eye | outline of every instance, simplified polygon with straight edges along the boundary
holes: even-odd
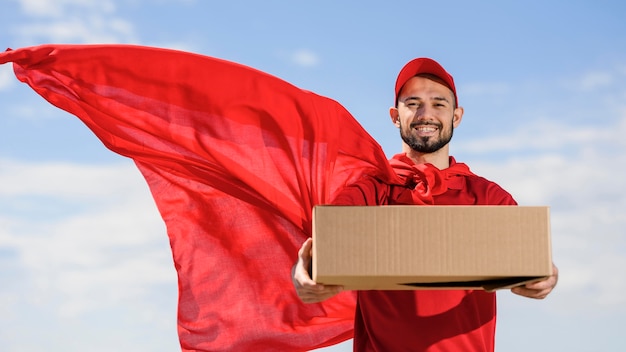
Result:
[[[411,108],[415,108],[419,107],[420,102],[416,99],[408,99],[404,101],[404,103],[407,107]]]

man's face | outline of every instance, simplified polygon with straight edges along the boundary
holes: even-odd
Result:
[[[428,78],[417,76],[407,81],[399,95],[396,120],[394,121],[399,128],[402,140],[413,150],[420,153],[434,153],[448,144],[453,136],[453,131],[460,121],[460,116],[456,113],[454,98],[452,91],[444,85]]]

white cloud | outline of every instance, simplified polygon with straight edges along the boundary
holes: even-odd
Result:
[[[613,88],[624,92],[623,82],[626,77],[626,66],[619,63],[613,66],[607,66],[600,69],[590,69],[590,70],[570,79],[565,80],[565,88],[572,91],[586,93],[593,92],[608,88],[611,89]],[[610,91],[610,94],[615,94],[615,91]]]
[[[502,95],[509,94],[511,90],[511,86],[509,84],[502,82],[489,82],[475,83],[477,82],[464,85],[458,89],[459,93],[462,93],[463,97],[478,96],[497,96]]]
[[[532,85],[526,86],[523,93],[525,98],[517,97],[517,99],[526,99],[521,107],[510,105],[506,115],[506,120],[499,124],[513,129],[510,133],[495,133],[480,139],[460,141],[455,142],[454,148],[469,153],[481,154],[493,152],[496,145],[499,152],[541,151],[543,154],[556,152],[567,155],[573,151],[584,152],[612,153],[612,146],[626,146],[626,141],[623,137],[626,132],[626,87],[621,80],[611,79],[620,75],[620,67],[612,70],[607,69],[606,73],[587,74],[580,78],[569,80],[579,82],[567,85],[574,87],[568,91],[564,91],[558,84],[543,82],[536,82]],[[593,95],[588,91],[582,101],[577,96],[580,89],[594,90]],[[559,98],[555,100],[554,96],[546,94],[545,98],[536,92],[554,91]],[[611,86],[609,91],[595,92],[595,90]],[[504,97],[503,99],[516,99],[516,97]],[[601,151],[597,149],[589,149],[602,147]]]
[[[574,315],[612,316],[626,313],[626,296],[619,293],[626,290],[626,239],[623,235],[626,219],[623,215],[626,203],[626,142],[623,137],[626,133],[626,87],[623,83],[623,69],[607,67],[604,71],[590,71],[570,80],[565,90],[556,79],[536,86],[528,85],[523,89],[528,98],[522,100],[529,105],[507,111],[507,116],[524,116],[520,120],[510,124],[511,128],[479,138],[460,140],[453,147],[471,156],[470,166],[474,172],[492,179],[511,192],[521,205],[550,205],[554,261],[560,269],[560,282],[548,306],[561,316]],[[522,307],[527,303],[511,300],[512,304]],[[583,92],[583,102],[578,96]]]
[[[317,54],[310,50],[306,49],[301,49],[294,52],[291,56],[291,60],[296,64],[300,66],[306,67],[310,67],[318,65],[320,60]]]
[[[626,132],[626,117],[621,121],[612,121],[608,119],[600,123],[594,123],[583,128],[561,121],[557,118],[551,119],[542,119],[530,120],[521,125],[516,126],[511,134],[495,134],[480,139],[459,141],[455,148],[468,153],[486,153],[493,152],[496,145],[499,152],[532,151],[552,152],[557,151],[567,152],[572,149],[584,151],[583,147],[595,144],[599,145],[623,141],[622,133]]]
[[[13,73],[12,66],[10,63],[6,63],[8,64],[0,65],[0,91],[1,91],[5,90],[15,82],[15,77]]]
[[[76,317],[122,304],[139,304],[152,294],[156,286],[175,287],[175,274],[164,226],[142,177],[132,164],[96,166],[83,166],[68,164],[24,164],[3,159],[0,174],[2,201],[0,206],[7,209],[0,213],[0,224],[4,225],[0,238],[1,245],[15,254],[12,262],[18,272],[22,272],[30,287],[28,295],[5,286],[0,289],[0,296],[8,296],[9,300],[41,307],[56,306],[58,318]]]
[[[106,197],[128,191],[132,187],[146,188],[147,186],[137,182],[129,185],[129,176],[134,175],[136,170],[125,163],[112,166],[90,165],[82,165],[65,162],[26,163],[4,158],[1,162],[0,175],[0,193],[3,197],[14,196],[24,196],[33,194],[46,196],[61,197],[65,199],[92,199],[96,197]],[[100,183],[107,187],[96,187]]]
[[[93,1],[89,0],[57,0],[53,1],[43,0],[19,0],[22,9],[26,15],[37,17],[62,17],[77,9],[86,10],[103,13],[111,13],[115,11],[115,6],[114,2],[106,0]]]
[[[580,78],[577,83],[574,84],[574,86],[583,91],[590,91],[609,86],[613,83],[614,75],[608,72],[589,72]]]
[[[64,43],[111,43],[134,42],[133,26],[129,23],[123,20],[114,18],[109,19],[96,16],[92,16],[86,19],[84,18],[69,18],[62,20],[50,22],[42,22],[26,24],[19,27],[16,32],[22,37],[28,40],[33,41],[41,40],[45,42]]]
[[[551,206],[554,257],[556,263],[561,269],[558,299],[551,302],[564,312],[577,305],[579,311],[613,312],[617,309],[626,312],[626,297],[618,292],[626,291],[626,257],[623,252],[626,244],[622,229],[626,227],[626,218],[622,215],[626,205],[626,146],[622,141],[626,116],[622,118],[596,129],[585,126],[570,126],[567,121],[554,122],[555,131],[565,131],[552,136],[561,152],[543,151],[539,148],[527,154],[507,157],[498,161],[483,159],[471,165],[476,173],[489,176],[511,192],[521,205],[547,205]],[[506,138],[480,142],[492,146],[510,139],[509,147],[514,150],[528,140],[528,131],[519,131]],[[550,137],[548,133],[533,135],[540,141],[545,141]]]
[[[113,43],[136,42],[133,25],[128,21],[116,16],[116,7],[113,1],[67,0],[60,1],[32,0],[21,0],[22,9],[32,20],[21,24],[15,30],[16,34],[21,38],[21,42],[31,42],[38,43],[42,42],[63,43]]]

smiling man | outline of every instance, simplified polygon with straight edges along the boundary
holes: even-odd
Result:
[[[446,86],[446,82],[433,74],[419,74],[408,79],[401,89],[396,107],[390,108],[390,115],[393,122],[399,129],[403,144],[403,152],[417,163],[432,163],[440,169],[448,167],[449,142],[452,138],[454,129],[460,124],[464,111],[462,107],[457,107],[455,94]]]
[[[395,88],[395,104],[389,111],[392,122],[400,131],[403,152],[391,158],[390,163],[400,178],[405,180],[405,186],[388,185],[374,178],[365,178],[345,188],[332,203],[339,205],[378,205],[421,204],[413,201],[419,198],[415,193],[424,193],[423,175],[428,180],[426,193],[432,196],[433,205],[517,205],[511,195],[495,183],[472,173],[467,165],[457,162],[448,152],[454,129],[461,123],[464,110],[460,107],[453,78],[442,66],[429,58],[418,58],[407,63],[398,75]],[[355,321],[354,351],[493,351],[495,347],[496,293],[479,290],[446,290],[378,291],[358,291]],[[311,303],[326,300],[341,291],[341,287],[318,284],[311,279],[307,272],[311,257],[312,240],[305,241],[299,252],[299,258],[293,270],[293,281],[299,296],[304,302]],[[558,271],[553,265],[553,275],[545,280],[511,289],[514,293],[531,298],[542,299],[550,293],[557,283]]]

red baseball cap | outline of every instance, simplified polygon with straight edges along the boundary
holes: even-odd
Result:
[[[416,58],[406,64],[401,70],[397,78],[395,88],[395,97],[394,106],[397,104],[399,92],[407,81],[414,76],[421,74],[431,74],[438,77],[444,82],[446,86],[452,90],[458,107],[458,100],[455,86],[453,78],[439,63],[429,58]]]

